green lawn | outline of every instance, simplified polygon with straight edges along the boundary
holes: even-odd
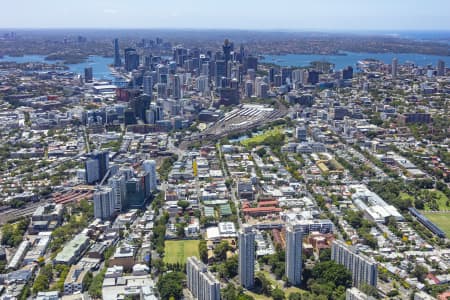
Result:
[[[253,144],[259,144],[263,143],[266,138],[271,136],[275,136],[279,135],[283,133],[282,129],[279,127],[278,127],[271,130],[268,130],[263,133],[241,141],[241,144],[247,147],[248,145]]]
[[[447,237],[450,237],[450,213],[430,213],[424,212],[423,215],[425,216],[432,222],[442,230],[446,233]]]
[[[440,210],[450,210],[450,206],[449,208],[446,204],[448,200],[447,196],[442,192],[438,190],[430,190],[430,191],[435,199],[436,197],[436,201]],[[428,204],[425,204],[425,211],[430,210]]]
[[[200,240],[179,240],[175,241],[173,240],[169,240],[165,242],[165,251],[164,262],[171,264],[176,263],[180,263],[185,264],[187,257],[194,256],[199,257],[199,252],[198,248]]]

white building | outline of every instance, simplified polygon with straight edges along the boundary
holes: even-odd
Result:
[[[302,242],[303,234],[302,227],[296,224],[291,224],[286,227],[286,273],[289,284],[290,283],[297,286],[301,284],[302,268]]]
[[[103,186],[98,188],[94,193],[93,197],[94,207],[94,214],[95,218],[103,219],[108,219],[114,214],[115,210],[115,196],[112,187]]]
[[[238,270],[239,276],[239,281],[241,285],[245,288],[250,289],[254,286],[254,276],[255,254],[255,234],[252,227],[245,224],[242,229],[239,233],[239,266]]]

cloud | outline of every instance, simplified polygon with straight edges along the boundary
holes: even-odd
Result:
[[[107,8],[103,10],[103,13],[106,14],[113,14],[113,15],[118,13],[118,10],[117,9]]]

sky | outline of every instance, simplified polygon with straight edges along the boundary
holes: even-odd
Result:
[[[450,0],[286,0],[164,0],[20,0],[0,0],[0,28],[172,28],[207,29],[246,29],[269,30],[273,29],[294,30],[359,31],[371,30],[450,30]]]

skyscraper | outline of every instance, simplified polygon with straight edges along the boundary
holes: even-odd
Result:
[[[112,188],[114,196],[114,207],[115,211],[120,212],[122,211],[122,204],[124,201],[125,196],[126,192],[126,180],[124,175],[118,175],[118,174],[108,179],[108,183],[111,188]]]
[[[88,67],[84,69],[84,74],[85,78],[84,78],[86,83],[92,83],[93,81],[93,69],[92,67]]]
[[[87,183],[91,184],[92,183],[102,180],[105,176],[108,170],[109,166],[109,153],[106,151],[103,152],[95,151],[88,155],[90,156],[85,163],[86,179]]]
[[[254,275],[255,253],[255,234],[252,227],[248,225],[243,225],[243,227],[239,233],[239,266],[238,270],[239,276],[239,281],[241,285],[245,288],[249,289],[253,288],[254,284]]]
[[[297,286],[301,284],[302,270],[302,241],[303,235],[301,227],[294,224],[289,224],[286,229],[286,273],[288,282],[293,285]]]
[[[445,66],[445,61],[441,60],[439,60],[437,64],[437,76],[445,76],[446,71]]]
[[[229,42],[228,38],[227,40],[226,38],[222,47],[224,55],[224,58],[226,62],[230,61],[231,57],[231,52],[233,49],[233,44]]]
[[[377,263],[372,259],[362,254],[358,253],[352,248],[343,242],[339,240],[334,240],[332,246],[331,259],[340,264],[346,267],[352,274],[353,286],[360,287],[364,284],[367,284],[376,287],[377,283],[377,278],[378,274]]]
[[[181,80],[179,75],[175,75],[173,78],[173,97],[176,99],[180,99],[182,97],[181,84]]]
[[[145,160],[143,163],[143,167],[145,171],[149,174],[150,184],[150,190],[152,191],[156,190],[157,186],[157,180],[156,165],[156,161],[152,160]]]
[[[132,71],[138,68],[139,64],[139,56],[136,50],[132,48],[127,48],[124,50],[125,56],[125,67],[126,71]]]
[[[214,62],[215,69],[214,67],[215,82],[216,88],[222,87],[221,86],[221,81],[222,77],[226,77],[227,73],[226,66],[227,65],[226,61],[222,60],[218,60]]]
[[[149,95],[147,96],[152,96],[153,88],[153,78],[151,75],[147,75],[143,77],[143,90],[144,94]]]
[[[186,265],[187,281],[187,286],[190,291],[194,297],[199,300],[220,300],[220,284],[218,280],[210,273],[205,265],[195,257],[188,257]]]
[[[98,218],[104,220],[108,219],[114,214],[115,208],[113,188],[107,186],[103,186],[96,189],[93,196],[94,208],[94,214],[95,218]]]
[[[393,78],[396,78],[397,77],[398,69],[398,60],[397,58],[393,58],[391,68],[391,73]]]
[[[120,52],[119,41],[116,37],[116,39],[114,39],[114,67],[121,67],[122,65],[121,57],[120,56]]]

